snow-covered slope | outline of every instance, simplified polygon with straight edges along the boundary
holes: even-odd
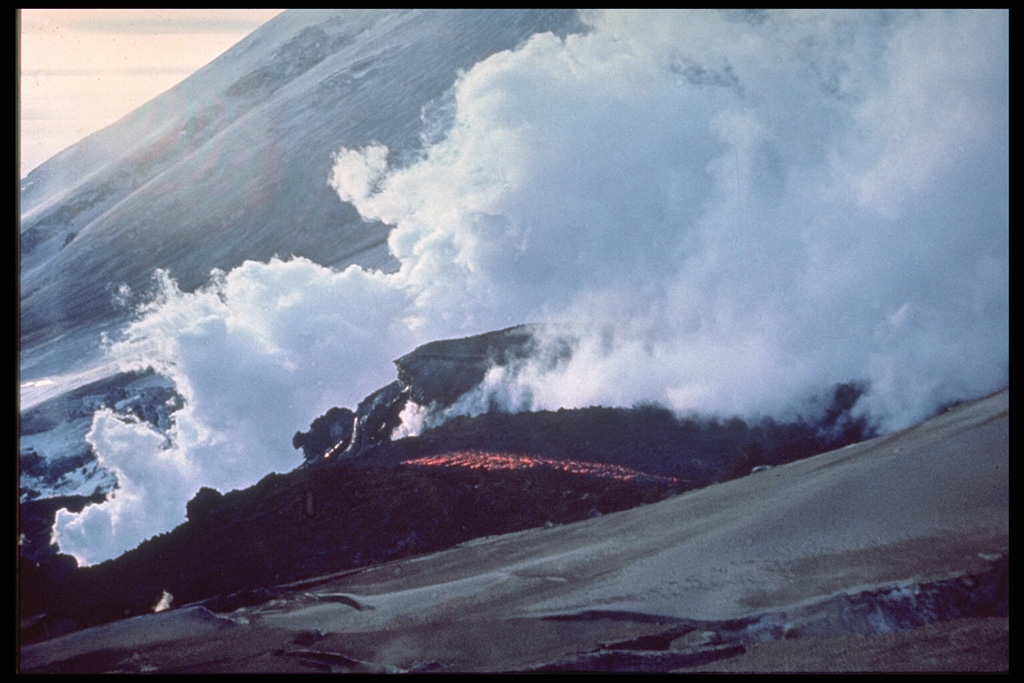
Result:
[[[170,381],[152,372],[139,373],[119,373],[86,383],[80,387],[46,398],[46,385],[29,394],[33,400],[23,403],[19,421],[20,443],[20,496],[22,501],[60,496],[106,494],[117,484],[117,476],[100,466],[88,438],[95,412],[104,408],[114,412],[119,420],[134,423],[147,423],[160,433],[166,434],[173,424],[172,413],[182,407],[181,397],[176,394]]]
[[[166,269],[188,290],[207,280],[212,268],[229,269],[247,259],[264,260],[274,255],[306,255],[327,266],[354,263],[375,267],[389,263],[383,225],[369,226],[327,186],[334,152],[341,146],[357,147],[376,140],[406,154],[419,147],[423,113],[442,127],[444,96],[459,72],[496,51],[512,48],[536,32],[579,29],[575,11],[300,10],[283,13],[181,84],[40,166],[21,182],[21,308],[23,376],[40,376],[67,369],[55,366],[83,358],[82,352],[55,354],[39,368],[33,351],[58,336],[87,332],[95,342],[99,331],[128,313],[115,307],[114,299],[121,285],[144,290],[156,268]]]

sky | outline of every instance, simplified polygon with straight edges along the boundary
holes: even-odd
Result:
[[[201,68],[282,10],[266,9],[216,10],[56,10],[24,9],[20,11],[20,174],[22,178],[38,165],[78,141],[112,123]]]

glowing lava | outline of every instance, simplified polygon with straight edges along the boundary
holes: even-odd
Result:
[[[618,465],[525,455],[472,450],[467,450],[426,457],[405,461],[407,465],[445,467],[458,467],[491,471],[520,470],[538,467],[564,471],[573,474],[594,476],[622,481],[654,481],[672,484],[680,482],[677,478],[649,474]]]

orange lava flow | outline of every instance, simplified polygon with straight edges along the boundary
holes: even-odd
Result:
[[[564,471],[573,474],[597,476],[622,481],[658,481],[666,483],[677,483],[677,478],[649,474],[618,465],[541,457],[539,456],[467,450],[409,460],[405,464],[418,466],[455,467],[493,471],[526,469],[540,467]]]

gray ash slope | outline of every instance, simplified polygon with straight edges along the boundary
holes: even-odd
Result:
[[[21,649],[22,669],[43,672],[157,671],[225,672],[316,671],[667,671],[701,666],[731,671],[998,671],[1008,669],[1008,390],[949,411],[914,428],[650,505],[569,525],[483,539],[447,551],[266,590],[257,590],[92,629]]]
[[[183,599],[199,600],[444,548],[476,537],[577,520],[631,507],[747,474],[754,468],[808,457],[871,436],[870,425],[850,413],[861,393],[856,386],[837,386],[817,421],[776,422],[682,418],[655,406],[506,413],[496,412],[454,418],[413,438],[392,438],[411,400],[440,412],[477,387],[489,367],[506,366],[533,355],[533,326],[520,326],[472,337],[431,342],[396,360],[398,379],[365,399],[355,410],[333,408],[294,440],[306,452],[305,466],[287,475],[272,475],[246,490],[222,493],[205,487],[187,505],[189,523],[145,542],[118,559],[75,571],[74,562],[50,545],[50,529],[57,508],[79,509],[98,497],[42,497],[22,492],[22,605],[25,617],[59,614],[82,625],[145,609],[159,585]],[[145,417],[148,409],[131,396],[114,407]],[[67,406],[51,402],[38,406],[35,423]],[[252,558],[246,571],[225,569],[239,555]],[[80,390],[80,401],[101,401],[95,387]],[[491,456],[502,461],[496,469],[487,466]],[[137,382],[153,381],[153,375],[142,375]],[[158,423],[163,414],[149,411]]]

